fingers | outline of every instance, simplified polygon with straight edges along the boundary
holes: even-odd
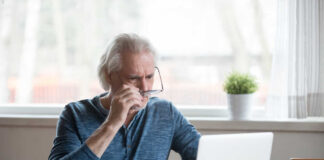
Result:
[[[120,95],[119,96],[120,99],[124,99],[127,100],[125,99],[138,98],[140,100],[144,99],[143,98],[140,94],[139,92],[133,90],[129,90],[124,93]]]
[[[147,103],[148,99],[148,97],[143,97],[140,102],[134,102],[132,105],[132,106],[129,111],[131,112],[132,111],[137,111],[141,109],[145,108],[145,104]],[[138,104],[139,103],[141,104]]]
[[[124,102],[128,102],[131,99],[136,99],[141,101],[143,98],[138,91],[131,88],[125,88],[127,89],[123,89],[121,93],[119,95],[115,95],[116,98],[119,99]]]
[[[124,84],[115,94],[115,96],[122,97],[123,97],[129,93],[130,92],[132,92],[136,94],[138,93],[139,95],[139,89],[132,86],[126,85]]]
[[[141,101],[142,103],[143,97],[140,95],[139,90],[140,89],[131,86],[123,85],[116,93],[114,97],[114,101],[120,104],[124,104],[122,106],[126,107],[128,109],[133,106],[141,106]]]
[[[130,107],[135,106],[141,107],[139,106],[141,106],[142,98],[140,98],[137,96],[133,95],[129,95],[129,96],[125,98],[125,104]]]
[[[112,98],[112,100],[110,108],[109,116],[107,117],[108,121],[119,126],[120,126],[124,123],[126,119],[128,114],[134,113],[134,112],[142,107],[142,102],[144,98],[140,95],[139,90],[140,89],[131,86],[125,85],[123,85],[120,89],[115,92]],[[134,106],[133,110],[131,108]]]

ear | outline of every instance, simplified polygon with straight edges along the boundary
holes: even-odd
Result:
[[[109,75],[107,71],[104,72],[106,73],[104,73],[106,78],[105,78],[108,83],[111,84],[112,79],[111,76],[112,76],[111,73]]]

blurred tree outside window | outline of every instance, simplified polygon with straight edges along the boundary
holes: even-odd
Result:
[[[19,104],[40,103],[57,103],[62,104],[86,98],[91,98],[103,92],[98,80],[96,71],[99,59],[109,41],[116,35],[120,33],[136,33],[149,39],[158,52],[159,58],[158,64],[166,90],[157,96],[170,100],[175,104],[189,105],[226,106],[226,95],[223,90],[223,82],[228,73],[234,70],[251,73],[257,77],[259,84],[259,89],[256,94],[257,100],[256,105],[264,106],[267,94],[276,25],[276,1],[246,0],[148,0],[135,0],[131,1],[123,0],[66,0],[2,0],[0,4],[0,104],[15,103]]]

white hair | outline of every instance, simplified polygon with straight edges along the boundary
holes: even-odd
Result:
[[[100,83],[104,90],[106,90],[106,91],[110,89],[110,85],[107,80],[109,74],[113,72],[118,71],[122,68],[121,57],[124,54],[137,54],[146,52],[152,54],[154,58],[154,64],[156,64],[156,54],[153,48],[149,42],[145,39],[135,34],[127,34],[123,33],[125,34],[120,34],[115,37],[112,42],[110,42],[107,48],[102,56],[101,55],[100,61],[98,67],[98,75]]]

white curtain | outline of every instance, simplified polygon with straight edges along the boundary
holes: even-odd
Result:
[[[273,56],[273,60],[270,85],[269,94],[267,101],[267,112],[269,117],[277,119],[290,118],[303,118],[320,116],[324,117],[324,10],[324,0],[278,0],[277,31],[275,51]]]

